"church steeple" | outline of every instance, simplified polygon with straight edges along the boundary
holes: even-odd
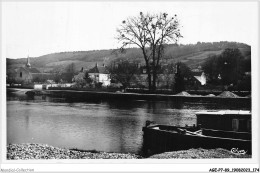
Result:
[[[31,66],[29,60],[29,56],[28,54],[27,60],[26,67],[31,68]]]

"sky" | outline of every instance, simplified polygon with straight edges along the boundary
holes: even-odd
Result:
[[[183,36],[178,43],[183,44],[194,44],[200,42],[233,41],[245,43],[250,45],[256,39],[253,33],[256,25],[257,7],[256,2],[202,2],[195,2],[147,1],[131,1],[126,2],[112,1],[104,2],[100,1],[76,2],[69,1],[65,2],[29,2],[3,2],[2,25],[4,43],[3,47],[7,58],[21,58],[29,56],[34,57],[57,52],[94,50],[119,48],[121,46],[116,39],[116,30],[125,19],[132,16],[137,16],[141,12],[157,13],[164,12],[168,13],[170,16],[177,15],[181,25],[181,33]]]

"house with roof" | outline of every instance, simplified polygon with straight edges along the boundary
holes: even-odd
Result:
[[[193,73],[195,79],[197,79],[197,80],[201,85],[205,85],[206,83],[206,76],[204,72],[202,72],[198,74]]]
[[[95,67],[94,67],[87,71],[90,77],[94,82],[95,83],[102,83],[103,86],[107,86],[111,84],[111,80],[110,75],[105,65],[101,66],[98,65],[98,63],[96,63]]]
[[[35,82],[42,82],[47,80],[51,80],[55,77],[52,74],[48,73],[44,73],[40,72],[37,68],[32,67],[29,61],[29,57],[27,57],[27,62],[24,67],[19,67],[15,69],[12,70],[12,73],[8,73],[9,75],[9,77],[13,78],[17,83],[28,84]]]
[[[15,72],[16,72],[14,77],[17,82],[20,83],[27,84],[31,83],[35,75],[39,74],[40,73],[41,73],[38,69],[31,67],[31,65],[29,61],[29,57],[27,57],[27,62],[24,67],[20,67],[16,69],[15,68]]]

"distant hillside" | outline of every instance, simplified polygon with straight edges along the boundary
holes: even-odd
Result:
[[[31,65],[37,68],[42,71],[46,72],[55,70],[56,71],[63,71],[69,64],[74,63],[76,69],[79,70],[83,67],[86,68],[91,68],[97,63],[100,65],[104,64],[108,65],[112,60],[119,58],[124,58],[130,60],[138,60],[142,63],[144,63],[141,51],[137,48],[128,48],[125,53],[120,53],[115,50],[102,50],[84,51],[66,52],[56,53],[30,58]],[[207,59],[210,54],[220,54],[224,49],[229,48],[239,48],[244,56],[247,58],[251,58],[251,46],[242,43],[230,42],[226,42],[202,43],[198,42],[197,44],[181,45],[166,45],[164,58],[163,63],[168,63],[183,62],[188,65],[191,69],[196,68]],[[26,58],[14,59],[7,58],[7,69],[23,66],[26,62]]]

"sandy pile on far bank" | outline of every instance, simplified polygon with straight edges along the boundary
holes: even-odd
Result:
[[[182,96],[190,96],[190,94],[184,91],[181,92],[175,95]]]
[[[209,94],[205,96],[209,97],[215,97],[215,95],[213,94]]]
[[[218,95],[218,97],[222,97],[235,98],[240,97],[235,94],[229,91],[225,91],[223,92],[222,93]]]

